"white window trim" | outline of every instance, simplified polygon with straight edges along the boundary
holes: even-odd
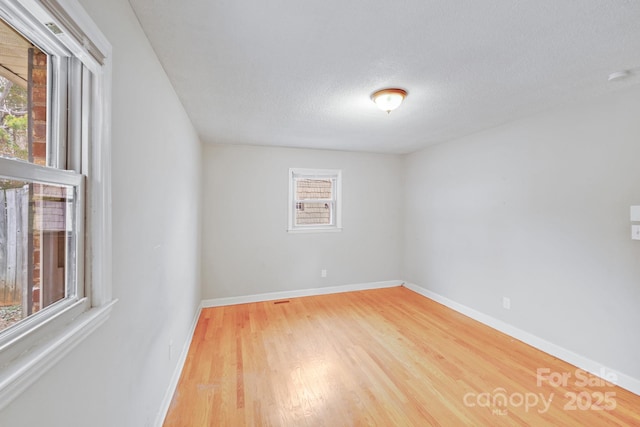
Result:
[[[342,232],[342,171],[333,169],[317,169],[295,168],[290,168],[288,177],[289,183],[288,212],[288,223],[287,232],[292,233],[315,233],[338,232]],[[335,199],[335,224],[329,225],[315,225],[299,226],[295,225],[296,198],[295,197],[295,182],[294,177],[297,175],[306,175],[323,178],[336,178]]]
[[[51,33],[43,29],[42,24],[53,23],[63,30],[63,34],[55,36],[61,47],[71,52],[92,72],[92,85],[88,87],[91,116],[90,125],[81,132],[91,141],[90,146],[83,147],[83,154],[87,168],[81,172],[88,175],[85,192],[85,296],[74,301],[63,301],[50,307],[56,312],[35,326],[29,318],[17,325],[9,340],[4,340],[0,348],[0,410],[16,397],[108,319],[116,300],[112,300],[111,255],[111,85],[111,45],[76,0],[0,0],[0,15],[9,23],[19,22],[31,24],[34,30],[24,34],[34,41],[53,38]],[[46,168],[27,166],[24,170],[36,177],[41,173],[46,174]]]

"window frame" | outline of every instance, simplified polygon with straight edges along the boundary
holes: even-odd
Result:
[[[76,187],[76,212],[84,212],[76,217],[77,243],[83,257],[77,260],[76,274],[83,284],[74,297],[65,298],[30,316],[8,329],[0,338],[0,410],[108,319],[116,300],[112,299],[111,262],[111,134],[110,128],[111,88],[111,45],[76,0],[0,0],[0,17],[25,37],[55,58],[68,57],[67,65],[49,64],[49,70],[54,70],[48,81],[56,80],[50,88],[47,114],[49,138],[59,138],[59,143],[47,148],[47,167],[12,159],[0,158],[0,174],[40,183],[60,184]],[[72,152],[66,141],[74,138],[77,145]],[[52,31],[52,24],[62,32]],[[75,102],[67,103],[73,97]]]
[[[290,168],[288,177],[289,183],[288,212],[288,224],[287,231],[291,233],[337,232],[342,232],[342,171],[338,169],[319,169],[297,168]],[[327,225],[315,224],[304,225],[295,223],[296,215],[297,203],[320,203],[324,202],[333,203],[334,208],[330,211],[332,219],[332,224]],[[302,200],[296,198],[296,180],[301,178],[304,179],[331,179],[333,183],[332,199],[316,199]]]

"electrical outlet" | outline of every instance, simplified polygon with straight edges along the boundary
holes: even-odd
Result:
[[[327,276],[327,271],[326,269],[322,269],[321,272],[321,276],[322,278],[326,278]]]
[[[509,310],[510,310],[511,306],[511,303],[510,298],[507,297],[503,297],[503,308]]]

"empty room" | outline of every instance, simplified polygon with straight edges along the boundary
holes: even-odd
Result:
[[[640,166],[640,3],[626,0],[458,1],[252,1],[184,0],[0,0],[0,427],[275,426],[566,426],[640,426]]]

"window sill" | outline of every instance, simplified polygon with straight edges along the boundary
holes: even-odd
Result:
[[[342,228],[337,228],[333,227],[335,228],[305,228],[287,229],[287,232],[290,233],[296,234],[301,233],[329,233],[342,232]]]
[[[0,368],[0,410],[8,404],[74,348],[107,320],[117,300],[113,300],[103,306],[92,308],[78,316],[65,326],[35,344],[31,349]]]

